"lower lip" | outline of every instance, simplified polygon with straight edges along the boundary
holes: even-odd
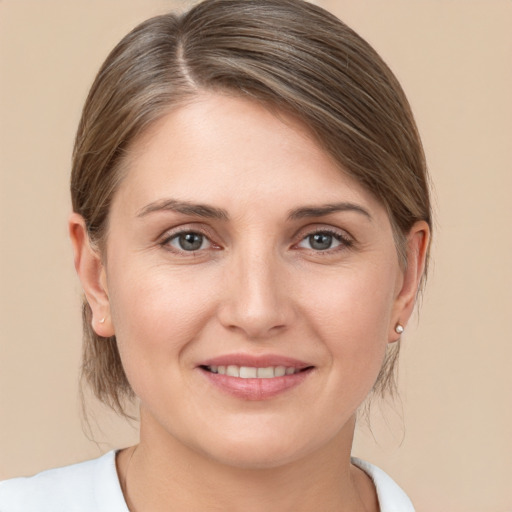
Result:
[[[280,394],[301,384],[312,372],[313,367],[294,374],[271,378],[242,378],[213,373],[201,368],[198,369],[218,388],[224,392],[238,398],[246,400],[260,401],[270,399]]]

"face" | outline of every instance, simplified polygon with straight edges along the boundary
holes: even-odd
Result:
[[[159,436],[215,460],[241,467],[271,467],[311,455],[351,436],[354,413],[373,386],[382,363],[387,343],[399,337],[393,333],[396,322],[402,320],[404,276],[399,266],[390,223],[383,206],[341,170],[294,119],[273,113],[252,102],[221,95],[205,94],[164,117],[131,148],[125,173],[111,208],[105,263],[101,279],[108,302],[107,320],[96,328],[116,335],[125,372],[142,405],[142,431],[159,432]]]

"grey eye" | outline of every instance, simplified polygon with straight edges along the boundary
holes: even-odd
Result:
[[[298,245],[300,247],[317,251],[323,251],[331,249],[341,245],[341,241],[334,235],[327,232],[319,232],[306,236]]]
[[[171,239],[170,244],[171,245],[176,248],[185,251],[196,251],[205,248],[208,242],[205,236],[199,233],[191,232],[185,232],[177,235]]]
[[[331,248],[333,241],[333,236],[329,234],[321,233],[317,233],[308,237],[309,239],[310,245],[313,249],[318,250],[325,250]]]

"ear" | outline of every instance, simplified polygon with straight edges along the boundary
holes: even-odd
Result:
[[[407,267],[402,273],[398,285],[393,310],[388,341],[393,342],[397,341],[400,337],[401,333],[397,333],[395,329],[398,324],[405,327],[413,312],[419,287],[425,268],[426,257],[429,245],[430,231],[428,224],[423,221],[418,221],[412,227],[407,236],[406,243],[407,241]]]
[[[72,244],[74,255],[74,265],[83,288],[88,303],[92,311],[92,327],[98,336],[105,337],[109,337],[114,335],[114,331],[110,313],[110,306],[106,281],[106,273],[99,251],[91,245],[83,217],[76,213],[72,213],[69,218],[68,224],[70,237]]]

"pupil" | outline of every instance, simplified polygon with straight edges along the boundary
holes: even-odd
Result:
[[[179,236],[179,241],[181,248],[188,251],[192,251],[200,249],[203,239],[202,235],[194,233],[187,233]]]
[[[310,243],[312,248],[318,250],[324,250],[329,249],[332,243],[332,235],[318,233],[310,237]]]

